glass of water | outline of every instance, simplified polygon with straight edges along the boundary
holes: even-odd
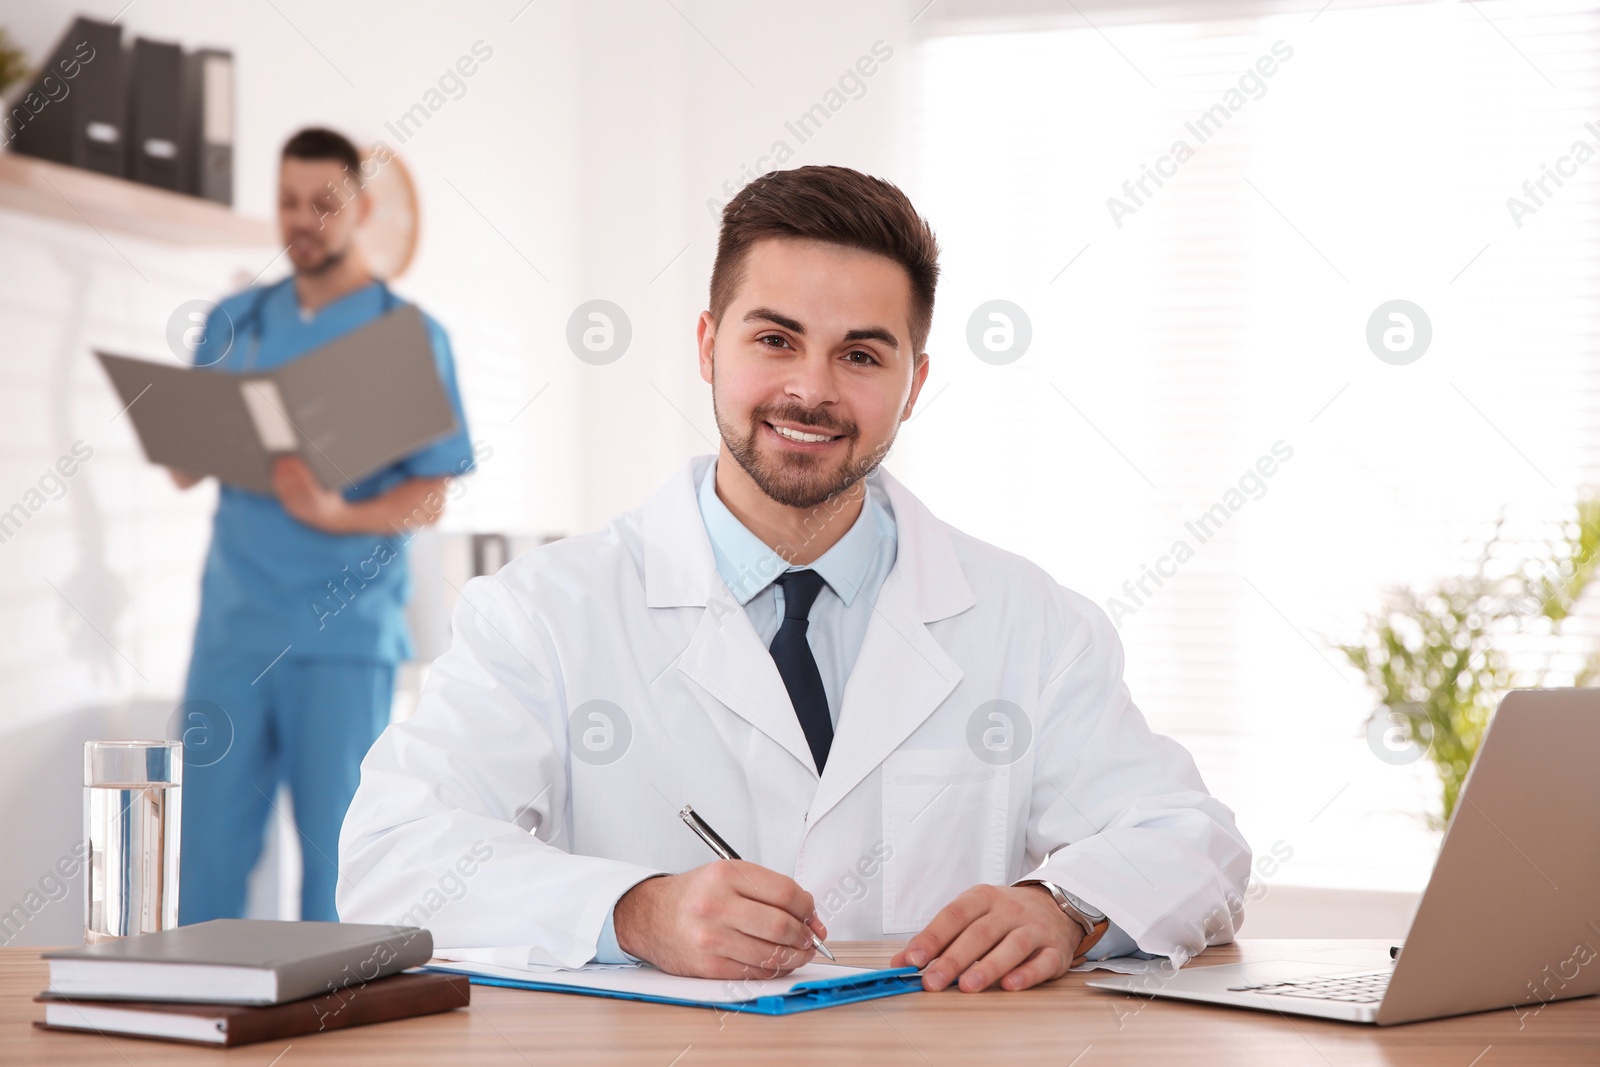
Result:
[[[86,741],[84,751],[84,834],[89,850],[85,943],[90,943],[173,928],[177,925],[183,743],[169,740]]]

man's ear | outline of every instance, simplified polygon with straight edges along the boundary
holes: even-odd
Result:
[[[701,311],[697,324],[696,335],[700,375],[705,382],[709,384],[713,382],[717,322],[710,311]]]
[[[918,354],[914,368],[911,390],[902,413],[901,422],[907,421],[912,415],[914,407],[928,375],[930,358],[926,351]]]

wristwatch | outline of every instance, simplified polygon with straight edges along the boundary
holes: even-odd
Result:
[[[1077,957],[1082,958],[1101,938],[1109,927],[1109,920],[1105,914],[1075,895],[1066,891],[1054,883],[1043,879],[1028,879],[1014,884],[1018,886],[1038,885],[1047,890],[1063,913],[1083,928],[1084,935],[1078,946]]]

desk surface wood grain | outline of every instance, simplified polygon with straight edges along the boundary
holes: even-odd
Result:
[[[222,1050],[122,1037],[42,1031],[30,1025],[44,1013],[31,999],[47,984],[47,967],[36,949],[0,948],[0,1065],[210,1065],[386,1067],[437,1063],[543,1067],[547,1064],[617,1064],[656,1067],[760,1063],[905,1065],[1034,1064],[1081,1067],[1121,1064],[1183,1065],[1187,1067],[1398,1065],[1425,1067],[1541,1067],[1545,1065],[1600,1065],[1600,997],[1554,1003],[1529,1016],[1506,1010],[1385,1028],[1135,997],[1085,988],[1081,972],[1025,992],[914,994],[781,1018],[726,1014],[708,1010],[475,986],[470,1007],[439,1015]],[[1340,960],[1354,947],[1377,955],[1387,943],[1246,940],[1209,950],[1189,966],[1272,958]],[[843,964],[883,966],[898,942],[831,943]]]

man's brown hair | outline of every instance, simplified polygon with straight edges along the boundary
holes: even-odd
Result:
[[[297,132],[287,140],[281,150],[281,157],[308,160],[332,160],[342,164],[359,188],[362,180],[362,161],[360,152],[347,137],[330,129],[318,127],[308,127]]]
[[[923,352],[931,325],[939,270],[937,241],[931,229],[902,191],[887,181],[840,166],[809,166],[770,172],[747,184],[724,209],[716,258],[710,282],[710,312],[719,323],[744,277],[746,256],[754,243],[767,238],[794,238],[819,240],[882,255],[901,265],[909,277],[911,293],[911,355]]]

